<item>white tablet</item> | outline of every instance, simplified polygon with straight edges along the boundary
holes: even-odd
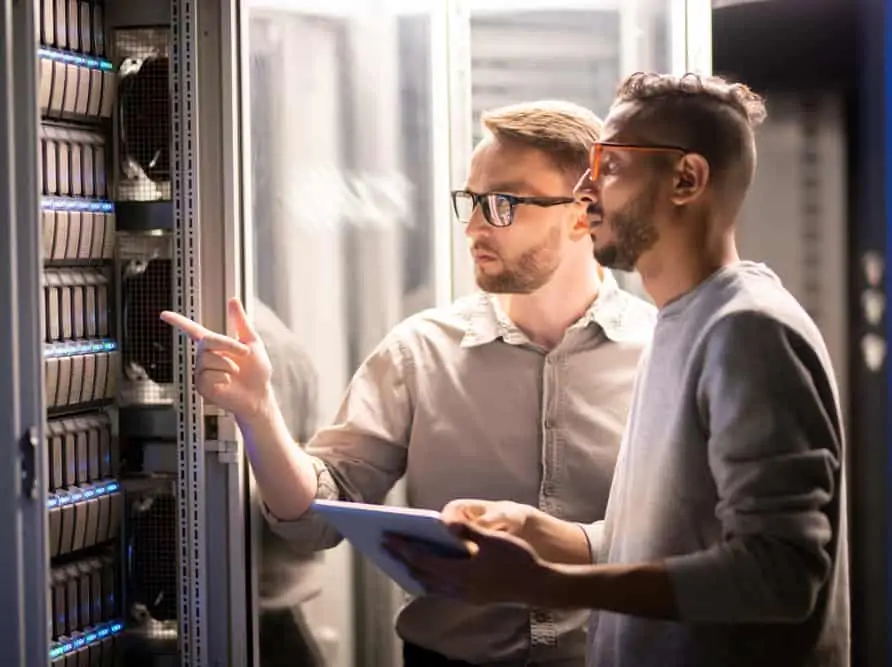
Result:
[[[311,508],[328,522],[363,555],[410,594],[419,596],[424,592],[422,586],[416,582],[402,563],[392,558],[382,547],[385,534],[390,533],[406,536],[423,542],[438,555],[450,557],[467,557],[468,551],[465,544],[447,528],[439,512],[427,510],[339,501],[315,500]]]

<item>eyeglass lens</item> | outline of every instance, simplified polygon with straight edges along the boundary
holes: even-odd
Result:
[[[511,202],[506,198],[497,194],[476,195],[465,192],[456,192],[453,198],[455,213],[459,220],[464,223],[469,222],[475,207],[479,201],[483,215],[487,222],[495,226],[506,226],[511,224]]]

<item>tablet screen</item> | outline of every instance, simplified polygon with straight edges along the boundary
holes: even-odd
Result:
[[[466,557],[470,554],[465,544],[447,528],[438,511],[338,501],[316,500],[311,507],[368,559],[410,594],[421,595],[424,591],[420,584],[414,580],[402,563],[392,558],[382,547],[386,533],[405,536],[421,543],[439,556],[452,557]]]

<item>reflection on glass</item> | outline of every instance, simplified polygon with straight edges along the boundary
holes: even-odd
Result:
[[[450,127],[432,127],[432,100],[440,93],[432,81],[434,36],[433,12],[442,12],[445,0],[243,0],[248,30],[245,112],[248,119],[253,256],[246,259],[255,286],[254,315],[271,348],[278,393],[286,398],[293,435],[304,443],[312,429],[331,419],[355,367],[394,325],[412,312],[434,305],[434,222],[450,201],[433,197],[434,137],[448,136]],[[639,69],[668,70],[678,48],[668,10],[672,0],[576,0],[503,2],[471,0],[472,119],[475,135],[483,109],[526,100],[563,97],[605,114],[619,77]],[[262,664],[266,666],[328,664],[336,667],[393,665],[396,648],[392,622],[398,597],[393,587],[353,560],[346,544],[319,558],[302,556],[277,541],[264,527],[260,558],[261,606]]]
[[[684,4],[668,0],[527,0],[469,0],[471,15],[471,57],[472,103],[475,144],[480,138],[479,117],[485,109],[526,100],[562,99],[586,106],[602,117],[606,115],[620,78],[637,71],[671,71],[674,54],[684,51],[684,35],[673,30],[683,19]],[[643,294],[637,275],[617,273],[617,278],[628,289]]]
[[[430,16],[417,1],[397,14],[393,3],[261,1],[248,3],[248,98],[244,102],[249,121],[254,256],[247,259],[256,289],[255,317],[263,317],[271,332],[274,382],[285,383],[294,416],[293,435],[306,443],[309,414],[318,413],[319,424],[331,419],[354,369],[398,320],[434,303],[431,97],[430,66]],[[397,599],[394,587],[353,562],[346,544],[317,558],[299,557],[264,527],[259,561],[261,589],[261,664],[266,666],[327,664],[335,666],[391,664],[396,651],[392,621]],[[298,358],[304,369],[286,370]]]

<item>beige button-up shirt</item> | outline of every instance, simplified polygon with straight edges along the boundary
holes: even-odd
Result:
[[[640,354],[652,335],[656,314],[654,307],[620,289],[608,271],[598,298],[555,348],[547,350],[535,345],[505,316],[494,297],[481,293],[461,299],[447,308],[424,311],[397,325],[355,373],[332,426],[319,430],[307,447],[318,460],[319,497],[380,504],[399,478],[406,476],[408,505],[438,510],[454,498],[508,499],[537,507],[562,519],[586,524],[603,518]],[[479,607],[452,600],[423,597],[408,600],[398,616],[397,631],[405,640],[454,658],[475,663],[505,662],[512,665],[581,665],[584,661],[586,612],[561,612],[502,605]],[[316,550],[336,545],[340,537],[310,511],[299,520],[285,523],[266,513],[277,532]]]

